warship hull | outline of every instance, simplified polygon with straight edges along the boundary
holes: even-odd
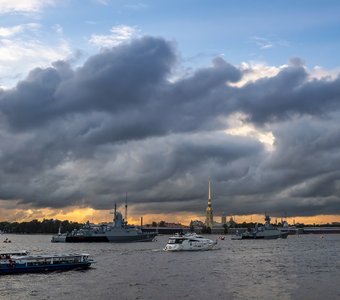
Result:
[[[153,241],[157,234],[158,233],[144,233],[146,234],[134,235],[129,235],[131,236],[126,235],[118,236],[120,235],[112,236],[107,235],[99,236],[66,236],[65,240],[62,242],[77,243],[94,243],[109,242],[114,243],[135,242],[149,242]]]
[[[240,236],[242,237],[238,239],[274,239],[283,238],[287,238],[287,235],[281,234],[279,235],[270,235],[266,236],[262,235],[246,235]]]

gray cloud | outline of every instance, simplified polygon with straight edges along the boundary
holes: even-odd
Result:
[[[338,123],[339,113],[340,80],[311,80],[300,59],[294,59],[289,66],[273,77],[260,79],[241,87],[233,86],[243,77],[240,70],[219,57],[214,59],[211,66],[195,70],[186,77],[176,78],[177,51],[173,44],[159,38],[143,37],[90,57],[81,67],[74,68],[66,62],[60,61],[45,69],[35,69],[13,89],[0,91],[0,199],[17,200],[35,207],[65,207],[71,205],[90,206],[99,209],[111,208],[115,200],[124,198],[125,191],[129,192],[130,205],[136,204],[141,212],[203,212],[206,205],[208,177],[212,178],[215,211],[236,214],[262,213],[266,210],[279,216],[284,210],[291,215],[340,214],[339,182],[340,144]],[[223,132],[227,127],[226,118],[235,113],[243,113],[256,128],[273,131],[276,145],[270,153],[256,138],[231,136]]]
[[[288,120],[295,116],[310,115],[320,116],[329,112],[334,109],[339,109],[340,97],[340,78],[331,81],[325,80],[308,80],[308,74],[302,66],[290,66],[283,70],[275,77],[261,79],[247,85],[238,91],[236,97],[235,109],[239,109],[249,116],[250,121],[260,124],[267,122],[273,122],[281,120]]]

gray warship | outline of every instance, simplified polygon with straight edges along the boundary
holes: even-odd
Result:
[[[275,227],[270,223],[271,219],[270,219],[269,215],[265,215],[265,222],[264,226],[260,226],[256,225],[254,229],[250,229],[247,231],[242,233],[238,232],[230,238],[233,240],[250,239],[274,239],[283,238],[283,239],[287,238],[288,234],[288,232],[286,232],[282,231]]]
[[[126,221],[123,218],[121,213],[117,211],[115,203],[114,215],[113,218],[113,223],[104,225],[93,225],[88,222],[81,228],[77,230],[74,230],[70,233],[61,233],[60,228],[57,235],[52,236],[51,242],[68,242],[72,243],[91,242],[113,242],[117,243],[130,242],[146,242],[153,241],[157,234],[156,232],[143,232],[141,228],[134,226],[128,225]],[[126,206],[126,216],[127,214],[127,204]]]

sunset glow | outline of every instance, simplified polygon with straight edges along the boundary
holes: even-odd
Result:
[[[89,221],[92,223],[99,223],[112,222],[112,210],[96,210],[92,208],[86,207],[84,208],[70,208],[66,210],[40,209],[35,210],[33,209],[24,210],[16,209],[12,209],[2,210],[0,216],[0,221],[20,222],[29,221],[36,219],[41,221],[44,219],[50,219],[67,220],[82,223]],[[185,225],[189,225],[191,220],[200,220],[204,222],[205,218],[204,214],[196,214],[176,213],[175,215],[163,214],[156,214],[134,215],[129,214],[128,218],[129,224],[140,225],[142,216],[143,218],[143,224],[150,224],[153,222],[158,222],[163,221],[171,223],[179,223]],[[289,224],[294,225],[292,224],[302,223],[310,225],[315,224],[323,224],[335,222],[340,222],[340,215],[318,215],[316,216],[303,217],[299,216],[286,218]],[[227,215],[227,222],[232,218],[238,223],[249,222],[254,222],[263,223],[264,217],[263,215]],[[272,223],[279,222],[284,218],[279,217],[277,218],[272,216]],[[221,216],[215,214],[214,221],[221,222]],[[123,214],[124,217],[124,209],[119,209]]]

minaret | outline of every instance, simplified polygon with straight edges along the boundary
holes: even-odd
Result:
[[[209,178],[208,189],[208,205],[206,209],[206,219],[205,223],[206,227],[210,227],[211,230],[213,226],[213,211],[212,207],[211,190],[211,183]]]

